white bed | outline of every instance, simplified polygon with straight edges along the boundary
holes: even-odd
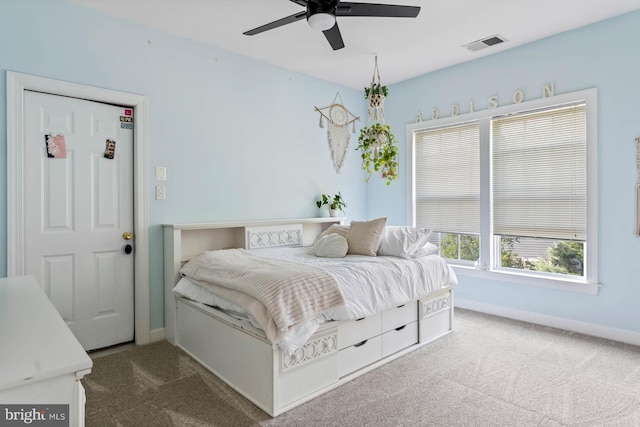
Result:
[[[164,225],[165,246],[165,327],[167,340],[181,348],[271,416],[276,416],[450,332],[453,321],[452,290],[456,276],[438,255],[428,255],[412,260],[389,256],[374,257],[348,254],[345,258],[322,258],[309,255],[307,246],[313,243],[317,236],[331,225],[340,223],[342,218],[309,218],[309,219]],[[301,263],[329,271],[336,280],[344,297],[344,303],[311,317],[289,329],[276,341],[261,317],[235,300],[210,293],[211,287],[197,280],[184,279],[179,272],[186,262],[207,251],[243,248],[211,253],[237,253],[244,256],[245,248],[264,259]],[[412,269],[417,271],[419,279],[402,286]],[[354,269],[359,280],[351,280]]]

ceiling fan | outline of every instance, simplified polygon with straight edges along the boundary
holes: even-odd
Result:
[[[245,32],[244,35],[254,35],[306,18],[310,27],[317,30],[322,31],[333,50],[338,50],[345,46],[335,17],[401,17],[416,18],[420,11],[420,7],[415,6],[363,3],[342,2],[338,0],[290,0],[290,1],[306,8],[306,10],[280,19]]]

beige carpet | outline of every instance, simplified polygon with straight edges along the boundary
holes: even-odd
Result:
[[[391,363],[273,419],[247,401],[178,349],[165,342],[156,343],[94,358],[94,371],[82,381],[87,394],[86,413],[87,426],[439,426],[640,426],[640,347],[633,346],[462,310],[456,310],[455,332]]]

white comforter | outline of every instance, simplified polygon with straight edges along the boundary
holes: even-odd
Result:
[[[307,248],[270,248],[252,251],[260,256],[305,263],[325,269],[335,277],[343,294],[346,304],[317,317],[286,334],[278,345],[286,354],[291,354],[306,342],[322,322],[329,320],[343,320],[363,318],[417,299],[437,290],[454,286],[458,283],[455,274],[442,258],[436,255],[408,259],[388,256],[373,257],[354,255],[348,255],[344,258],[323,258],[307,255]],[[243,308],[214,295],[192,283],[183,278],[173,290],[178,294],[203,303],[220,307],[241,316],[247,314]],[[257,327],[261,326],[249,316],[250,321]]]

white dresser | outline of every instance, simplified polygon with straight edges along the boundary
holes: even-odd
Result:
[[[83,426],[85,395],[80,380],[91,371],[92,361],[70,330],[33,277],[0,278],[0,405],[15,404],[24,405],[26,411],[30,405],[69,404],[69,426]]]

